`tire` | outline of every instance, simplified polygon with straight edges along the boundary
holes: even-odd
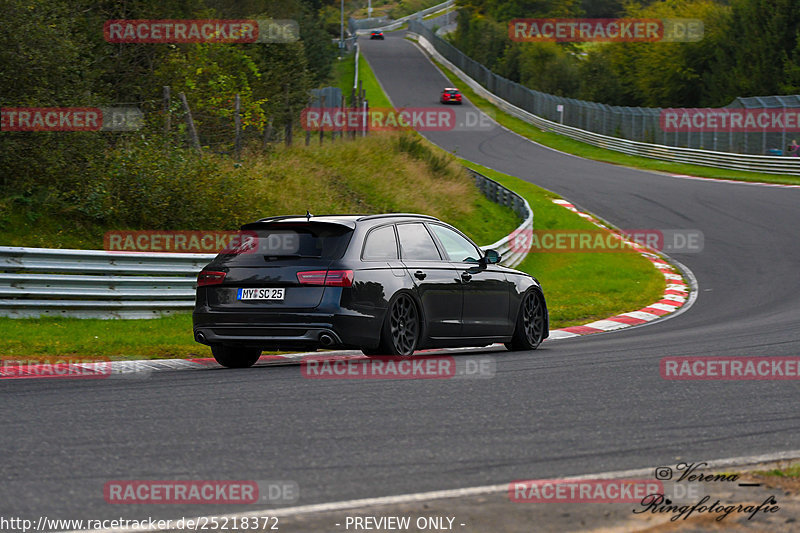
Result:
[[[261,354],[261,350],[253,348],[229,345],[213,345],[211,348],[214,359],[222,366],[228,368],[247,368],[253,366],[258,360]]]
[[[422,329],[419,310],[413,298],[408,293],[400,293],[393,298],[388,307],[387,313],[382,327],[380,345],[376,351],[382,355],[411,357],[419,344]]]
[[[542,296],[537,290],[530,290],[524,295],[517,318],[515,330],[511,341],[504,344],[509,351],[527,350],[534,350],[543,342],[545,322],[545,304]]]

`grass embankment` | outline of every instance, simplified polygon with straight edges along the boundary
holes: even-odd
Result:
[[[438,61],[432,60],[451,82],[456,87],[477,107],[493,117],[497,122],[511,130],[533,141],[558,150],[586,158],[641,169],[669,173],[730,180],[791,184],[800,184],[800,176],[771,174],[723,169],[703,166],[669,162],[629,155],[580,142],[550,131],[544,131],[533,125],[503,111],[476,93],[451,71]]]

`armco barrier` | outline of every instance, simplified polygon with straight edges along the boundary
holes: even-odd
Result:
[[[0,315],[13,317],[64,316],[84,318],[150,318],[176,311],[187,311],[193,307],[197,272],[213,258],[214,254],[146,253],[11,247],[0,247]]]
[[[452,63],[444,54],[462,53],[435,35],[424,25],[412,19],[409,23],[409,30],[417,34],[421,46],[438,61],[454,72],[459,78],[478,94],[506,112],[534,125],[543,130],[549,130],[592,145],[632,155],[673,162],[693,164],[719,168],[781,174],[800,175],[800,158],[796,157],[741,154],[653,144],[604,135],[565,125],[538,116],[512,104],[491,92]]]
[[[455,4],[455,0],[448,0],[444,2],[398,19],[392,21],[387,24],[386,21],[378,19],[368,19],[358,20],[350,18],[349,23],[350,32],[357,34],[365,34],[374,31],[390,31],[399,28],[403,25],[413,20],[419,19],[432,13],[449,8]]]
[[[10,247],[0,247],[0,316],[15,317],[61,316],[84,318],[151,318],[174,312],[191,310],[194,305],[197,272],[214,258],[216,254],[152,253]],[[478,187],[489,199],[514,210],[524,221],[515,232],[482,249],[496,249],[503,257],[502,265],[515,266],[524,258],[526,251],[517,249],[513,240],[517,231],[533,229],[533,213],[525,200],[512,191],[476,172],[469,170]]]

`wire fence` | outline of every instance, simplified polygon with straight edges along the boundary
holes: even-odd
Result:
[[[528,112],[551,121],[599,134],[633,141],[677,147],[746,154],[775,155],[786,155],[787,147],[794,139],[800,140],[800,124],[791,125],[789,121],[783,120],[776,126],[773,121],[758,131],[732,131],[721,126],[708,131],[676,131],[680,128],[662,128],[662,113],[669,110],[658,108],[614,106],[552,95],[531,89],[494,73],[485,66],[470,58],[451,44],[434,33],[435,20],[422,21],[410,20],[408,30],[427,38],[439,53],[493,94]],[[719,116],[722,111],[742,109],[785,110],[800,110],[800,95],[783,96],[738,98],[726,107],[714,110]]]

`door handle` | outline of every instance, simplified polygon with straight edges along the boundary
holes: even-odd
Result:
[[[422,271],[416,271],[414,274],[415,277],[421,280],[423,280],[425,279],[427,275]]]
[[[467,282],[471,280],[472,279],[472,275],[466,272],[463,272],[461,275],[462,280],[465,282]]]

